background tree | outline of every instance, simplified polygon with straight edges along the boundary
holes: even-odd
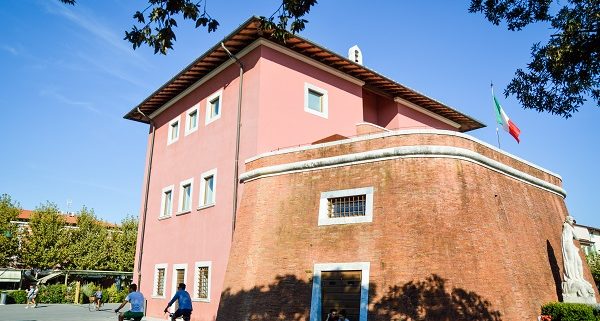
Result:
[[[111,240],[112,247],[110,255],[111,259],[110,260],[109,269],[119,271],[133,271],[137,237],[138,223],[137,219],[130,217],[126,217],[121,223],[117,230],[112,231],[111,235],[112,241]]]
[[[13,201],[10,196],[6,194],[2,194],[0,197],[0,267],[4,267],[13,266],[18,259],[18,249],[19,245],[18,232],[18,226],[10,221],[16,221],[20,212],[20,208],[17,202]]]
[[[588,263],[595,282],[598,288],[599,286],[600,288],[600,256],[596,253],[591,253],[593,254],[586,255],[586,258]]]
[[[509,30],[520,30],[531,23],[540,22],[549,22],[554,33],[545,45],[536,42],[531,49],[532,59],[526,70],[518,69],[505,91],[505,95],[515,95],[525,109],[534,109],[540,112],[549,112],[569,119],[588,98],[594,100],[596,105],[600,107],[600,0],[568,0],[564,1],[542,0],[521,1],[517,0],[471,0],[470,12],[481,12],[493,24],[498,25],[501,21],[505,21]]]
[[[24,231],[22,239],[22,262],[29,268],[47,269],[52,268],[58,265],[62,265],[67,261],[69,230],[64,228],[66,223],[56,204],[48,202],[35,209],[31,217],[29,223],[29,231]]]
[[[68,254],[70,263],[74,268],[84,270],[103,270],[108,268],[110,257],[110,242],[108,230],[104,223],[98,220],[92,210],[83,207],[77,214],[77,228],[70,231],[70,241]]]
[[[208,32],[216,31],[220,23],[207,12],[207,0],[194,1],[190,0],[148,0],[148,6],[141,11],[136,11],[133,16],[138,25],[134,25],[130,31],[126,31],[124,39],[130,42],[135,49],[145,44],[154,49],[154,53],[167,54],[168,50],[173,49],[173,43],[176,39],[174,28],[178,26],[178,19],[189,20],[194,23],[196,28],[201,27],[206,28]],[[318,0],[282,0],[281,5],[269,18],[262,17],[267,29],[275,27],[295,33],[304,30],[306,21],[303,17]],[[285,32],[278,31],[274,33],[274,37],[285,37]],[[76,0],[59,0],[66,4],[74,5]]]

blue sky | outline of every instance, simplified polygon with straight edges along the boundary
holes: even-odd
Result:
[[[116,223],[127,215],[138,215],[140,209],[148,125],[125,120],[122,116],[170,78],[252,15],[270,15],[278,6],[278,0],[252,1],[209,1],[207,9],[221,24],[217,32],[209,34],[180,21],[175,48],[168,56],[154,55],[151,49],[143,47],[135,51],[122,38],[133,23],[133,13],[144,8],[147,1],[82,0],[74,7],[64,5],[55,0],[7,0],[0,3],[0,25],[3,35],[0,45],[0,109],[2,116],[0,151],[0,193],[8,193],[27,210],[47,201],[55,202],[62,210],[76,211],[84,205],[95,210],[98,217]],[[544,24],[530,26],[518,33],[489,24],[481,15],[467,13],[469,1],[321,1],[308,16],[309,23],[302,36],[345,56],[348,48],[356,44],[362,49],[366,66],[484,122],[489,126],[469,134],[496,146],[496,133],[489,84],[493,80],[497,93],[501,93],[517,68],[524,68],[530,59],[530,46],[536,42],[544,42],[552,31]],[[600,110],[590,101],[573,117],[567,120],[552,115],[523,110],[514,98],[497,95],[509,116],[522,129],[521,144],[517,144],[507,133],[500,131],[502,149],[561,175],[567,194],[566,202],[569,212],[582,224],[600,227],[600,200],[596,186],[600,176],[596,167],[600,162],[600,153],[592,125],[600,121]]]

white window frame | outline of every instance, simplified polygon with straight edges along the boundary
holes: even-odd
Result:
[[[154,270],[153,289],[152,294],[152,298],[165,298],[167,297],[167,293],[166,282],[168,274],[168,264],[166,263],[162,263],[160,264],[156,264]],[[163,286],[164,292],[162,296],[157,294],[158,286],[158,273],[159,269],[164,269],[165,273],[164,275]]]
[[[159,219],[162,219],[171,217],[173,212],[174,189],[174,185],[170,185],[162,189],[161,196],[161,206],[160,208]],[[167,192],[170,191],[171,193],[171,199],[170,206],[168,210],[168,215],[164,215],[166,203],[165,193]]]
[[[193,207],[193,185],[194,180],[193,177],[188,179],[181,182],[180,181],[179,190],[178,208],[177,215],[178,215],[191,212],[191,211]],[[188,185],[189,183],[190,187],[190,198],[189,200],[190,204],[189,208],[184,210],[183,207],[184,190],[184,186]]]
[[[215,121],[220,118],[223,110],[222,97],[223,99],[223,90],[219,90],[208,97],[206,101],[206,110],[205,125],[207,125]],[[219,113],[213,117],[211,114],[211,101],[215,100],[217,97],[219,101]]]
[[[168,131],[168,138],[167,145],[169,145],[179,140],[181,129],[181,116],[178,116],[169,122]],[[177,133],[177,137],[174,138],[172,134],[173,133],[172,128],[172,127],[174,123],[176,123],[178,124]]]
[[[359,321],[367,321],[368,305],[369,278],[370,272],[370,262],[350,262],[348,263],[315,263],[313,271],[313,278],[311,302],[310,315],[310,321],[321,321],[322,310],[321,301],[321,273],[329,271],[344,271],[361,270],[361,283]]]
[[[341,190],[324,192],[321,193],[318,217],[318,226],[327,225],[347,224],[362,223],[370,223],[373,219],[373,187],[365,187],[361,188]],[[328,199],[332,198],[345,197],[354,195],[366,195],[365,214],[364,216],[343,217],[335,218],[328,217]]]
[[[172,294],[174,295],[176,292],[178,287],[176,275],[176,271],[179,269],[183,269],[184,271],[184,282],[186,285],[186,289],[187,287],[187,273],[188,269],[187,268],[187,264],[174,264],[172,270]],[[175,311],[175,304],[174,304],[170,307],[170,310],[173,314]]]
[[[212,271],[212,261],[199,261],[195,262],[194,269],[194,285],[193,290],[192,301],[201,302],[210,302],[211,295]],[[198,285],[199,277],[200,277],[197,269],[201,267],[208,267],[208,287],[207,298],[199,298],[198,295],[199,289]]]
[[[215,168],[205,172],[201,174],[200,186],[199,203],[198,201],[199,206],[198,209],[210,207],[216,205],[217,179],[217,169]],[[213,199],[212,203],[205,203],[205,198],[206,188],[205,179],[210,176],[213,176]]]
[[[324,118],[328,119],[328,94],[327,90],[318,87],[309,83],[304,83],[304,111]],[[311,90],[322,94],[322,111],[320,112],[309,108],[309,90]]]
[[[200,118],[198,117],[200,116],[199,111],[199,104],[197,104],[191,108],[187,110],[186,114],[185,135],[186,136],[196,131],[197,131],[199,123]],[[191,128],[190,125],[191,114],[196,111],[196,123],[195,127]]]

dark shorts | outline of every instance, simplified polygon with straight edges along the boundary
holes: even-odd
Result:
[[[124,318],[127,319],[140,318],[144,316],[144,313],[142,312],[135,312],[127,311],[123,313]]]
[[[192,310],[186,309],[177,309],[173,315],[173,319],[177,318],[181,316],[188,318],[191,316]]]

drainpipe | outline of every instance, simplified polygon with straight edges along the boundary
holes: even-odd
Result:
[[[143,252],[145,232],[146,219],[147,213],[149,192],[150,182],[150,178],[152,166],[154,144],[155,140],[155,124],[153,120],[145,114],[137,107],[137,111],[145,118],[149,121],[152,129],[151,143],[146,178],[146,183],[144,199],[144,205],[142,215],[140,243],[137,270],[138,276],[137,280],[138,290],[141,286],[141,271]]]
[[[236,223],[236,216],[238,195],[239,173],[239,158],[240,140],[241,118],[242,97],[243,89],[243,77],[244,67],[240,60],[231,53],[225,46],[223,42],[221,42],[221,46],[232,60],[234,60],[239,66],[239,79],[240,77],[238,96],[236,136],[236,148],[235,152],[234,175],[234,181],[233,202],[232,225],[232,239]]]

